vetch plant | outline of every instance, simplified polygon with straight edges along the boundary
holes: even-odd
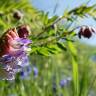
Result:
[[[79,18],[86,16],[90,16],[95,19],[96,17],[96,4],[90,6],[85,4],[71,10],[66,10],[62,16],[52,16],[50,19],[48,13],[46,13],[42,11],[38,11],[32,7],[32,5],[27,1],[29,0],[0,0],[0,4],[1,8],[0,13],[0,30],[2,35],[0,39],[0,79],[5,80],[11,80],[15,79],[15,76],[19,71],[20,75],[19,73],[20,78],[17,78],[14,83],[15,86],[13,86],[9,88],[7,83],[3,81],[4,83],[0,83],[0,92],[1,96],[5,96],[9,94],[10,93],[16,93],[16,95],[25,96],[54,96],[58,95],[63,96],[88,96],[88,95],[91,91],[89,90],[93,91],[95,83],[96,77],[92,79],[90,77],[94,77],[92,73],[90,72],[94,69],[89,66],[88,58],[86,61],[86,57],[84,54],[82,55],[81,44],[80,46],[76,43],[74,43],[77,38],[74,37],[76,36],[80,39],[85,38],[90,39],[96,32],[95,28],[85,25],[80,26],[75,22],[78,22]],[[29,60],[27,52],[29,48],[29,44],[32,42],[33,40],[33,42],[30,46],[31,47],[30,54],[30,61],[32,65],[35,61],[37,65],[38,63],[38,67],[34,66],[32,66],[32,70],[30,69]],[[65,72],[63,73],[69,76],[72,77],[72,80],[61,77],[61,70]],[[56,58],[51,57],[53,53],[59,56]],[[48,63],[47,69],[42,66],[46,63]],[[10,29],[8,31],[3,34],[3,33],[6,29]],[[45,56],[42,60],[39,55],[44,55],[41,57]],[[31,29],[31,34],[30,31],[29,26],[27,25],[30,25]],[[52,75],[53,74],[56,76],[55,79]],[[74,44],[78,45],[75,46],[79,48],[75,48]],[[30,41],[28,38],[29,34],[30,36]],[[59,55],[60,51],[62,55],[62,56]],[[34,78],[37,77],[34,81],[32,78]],[[15,28],[12,27],[15,26],[19,26]],[[45,85],[44,82],[48,82]],[[91,49],[90,53],[93,51]],[[31,73],[31,70],[33,74],[29,74]],[[30,78],[26,80],[25,81],[26,78]],[[54,60],[53,61],[50,59],[54,59]],[[84,55],[84,59],[80,59],[83,58]],[[68,68],[67,70],[67,66],[68,64]],[[67,89],[67,85],[68,83],[68,87]],[[88,51],[89,53],[89,50],[85,50]],[[89,73],[91,73],[91,76],[90,75]],[[91,81],[92,80],[92,83],[90,83]],[[16,10],[18,11],[13,11]],[[77,50],[79,49],[80,51]],[[94,72],[95,74],[95,69]],[[51,78],[53,77],[54,79]]]
[[[29,62],[27,54],[27,52],[28,46],[31,42],[32,41],[27,38],[23,38],[23,36],[21,39],[20,35],[21,37],[21,33],[20,33],[22,30],[18,32],[17,31],[14,27],[13,29],[9,29],[0,39],[0,53],[1,51],[0,56],[0,79],[7,80],[11,80],[15,78],[15,74],[20,71],[20,70],[26,66],[30,65],[29,64]],[[27,31],[23,32],[23,35],[26,37],[26,32]]]

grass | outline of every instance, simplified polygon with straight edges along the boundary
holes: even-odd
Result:
[[[0,81],[0,96],[88,96],[88,94],[95,94],[95,90],[96,90],[95,84],[93,81],[95,77],[95,75],[93,71],[95,66],[93,61],[90,61],[88,53],[87,53],[83,50],[81,50],[81,52],[78,57],[77,54],[76,50],[72,44],[69,44],[69,49],[72,51],[62,52],[61,54],[50,56],[52,57],[47,57],[36,55],[34,55],[30,56],[30,61],[32,69],[31,73],[26,77],[22,79],[20,78],[20,74],[17,75],[15,80],[13,81]],[[62,88],[59,81],[64,80],[66,81],[69,77],[71,78],[67,83],[65,82],[63,86]],[[34,69],[33,71],[34,65],[38,70],[37,78],[35,75],[34,77]],[[83,58],[81,57],[85,55],[87,56],[82,59]],[[90,96],[94,96],[96,95],[92,95]],[[72,55],[69,55],[70,54]]]

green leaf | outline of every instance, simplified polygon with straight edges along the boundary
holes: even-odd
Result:
[[[57,21],[58,16],[54,16],[48,20],[48,25],[51,25],[56,19]]]
[[[79,79],[78,66],[77,62],[74,56],[72,56],[72,66],[73,70],[72,68],[73,72],[72,71],[73,75],[73,79],[74,89],[74,96],[76,95],[77,96],[79,95]]]
[[[59,46],[53,45],[48,45],[47,47],[49,52],[52,54],[56,54],[62,51],[57,47]]]
[[[49,13],[47,11],[46,15],[45,13],[43,17],[42,17],[44,25],[47,25],[48,23],[48,15]]]
[[[73,42],[68,42],[69,47],[72,54],[76,56],[77,55],[77,51],[72,43]]]
[[[77,59],[77,51],[74,46],[72,42],[68,42],[68,45],[71,52],[72,58],[72,69],[73,73],[72,71],[73,81],[73,88],[74,88],[73,92],[74,96],[79,96],[79,73]]]
[[[37,54],[45,56],[49,56],[50,55],[48,50],[46,49],[48,48],[43,47],[42,48],[38,48],[37,50]]]
[[[61,49],[65,51],[67,50],[66,45],[65,47],[64,43],[57,42],[57,46]]]
[[[94,9],[96,5],[96,4],[95,4],[91,6],[83,5],[82,5],[78,7],[73,9],[74,10],[69,11],[69,14],[73,14],[72,13],[75,15],[80,16],[82,17],[86,15],[84,14],[89,14],[90,16],[90,11],[91,13]]]

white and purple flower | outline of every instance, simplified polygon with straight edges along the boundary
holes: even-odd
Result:
[[[26,35],[25,37],[26,33],[26,30],[25,33],[23,31],[22,38],[20,36],[22,29],[20,32],[16,32],[18,31],[14,28],[15,29],[11,29],[6,32],[0,39],[0,79],[7,80],[12,80],[16,77],[15,76],[16,73],[21,71],[24,67],[29,65],[29,62],[27,54],[28,45],[31,43],[31,40],[27,39]],[[23,37],[24,34],[24,38]],[[28,34],[27,35],[28,37]]]

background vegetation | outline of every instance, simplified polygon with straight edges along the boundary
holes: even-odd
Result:
[[[84,45],[80,43],[78,38],[77,33],[79,30],[78,24],[74,24],[74,22],[78,22],[79,18],[87,18],[91,16],[94,20],[96,17],[96,5],[88,6],[86,5],[88,4],[83,4],[80,6],[69,11],[64,12],[63,16],[62,17],[54,16],[51,18],[48,17],[48,13],[44,13],[43,11],[40,11],[32,7],[30,1],[26,0],[0,0],[0,37],[7,29],[11,28],[16,27],[23,24],[27,24],[31,27],[31,32],[29,38],[34,42],[30,45],[31,49],[29,53],[30,65],[24,69],[24,72],[18,73],[15,80],[11,81],[1,80],[0,83],[0,96],[96,96],[96,86],[95,81],[96,77],[96,73],[95,69],[96,67],[95,60],[96,62],[96,52],[95,48],[84,44]]]

